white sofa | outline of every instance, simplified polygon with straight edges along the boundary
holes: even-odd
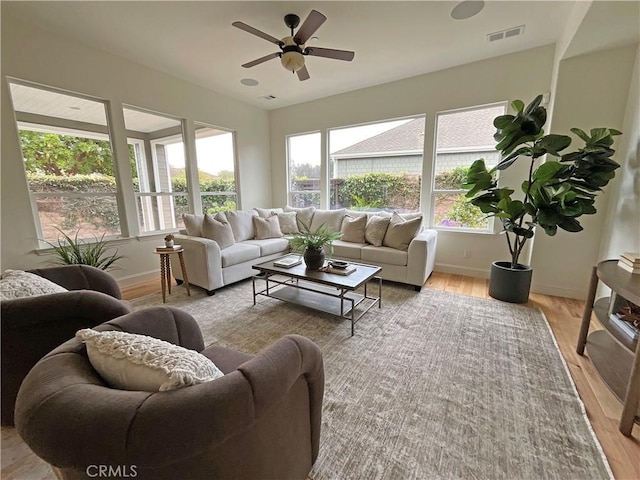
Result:
[[[287,230],[283,227],[284,235],[264,239],[264,232],[256,232],[256,223],[263,225],[262,221],[253,219],[253,217],[266,218],[272,215],[283,214],[283,209],[256,209],[251,211],[240,211],[217,214],[214,218],[222,223],[227,222],[227,237],[221,238],[203,231],[204,216],[185,216],[186,229],[175,235],[175,242],[184,248],[184,260],[190,284],[204,288],[210,296],[223,286],[251,277],[257,273],[251,266],[257,263],[268,261],[289,253],[290,249]],[[367,242],[333,241],[333,258],[382,266],[382,279],[412,285],[418,292],[433,271],[437,238],[437,231],[421,228],[409,242],[406,250],[384,246],[375,246]],[[340,231],[345,215],[358,216],[366,213],[337,210],[296,209],[285,207],[289,215],[296,211],[297,223],[302,229],[301,221],[313,231],[321,224],[326,224],[331,231]],[[180,265],[177,258],[171,256],[173,274],[179,282],[183,281]],[[366,212],[367,218],[392,215],[384,212]],[[415,218],[418,214],[408,214],[406,218]],[[228,238],[231,230],[234,238]]]

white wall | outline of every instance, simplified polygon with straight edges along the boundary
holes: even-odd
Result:
[[[424,150],[426,159],[432,158],[434,150],[435,116],[440,111],[512,100],[518,98],[529,101],[538,94],[549,92],[554,58],[554,46],[550,45],[514,54],[503,56],[437,72],[360,90],[276,110],[270,112],[272,173],[274,206],[286,204],[286,156],[285,141],[286,135],[426,113],[425,141]],[[436,260],[436,270],[487,277],[491,261],[508,259],[507,243],[502,235],[495,235],[440,231]],[[520,185],[527,166],[516,166],[502,175],[506,183]],[[425,181],[431,178],[431,161],[424,161],[423,177]],[[428,217],[431,200],[423,195],[421,209]],[[470,250],[471,258],[463,258],[463,250]]]
[[[51,259],[34,253],[37,243],[15,122],[10,104],[7,76],[97,97],[109,101],[115,114],[111,127],[114,132],[124,132],[121,110],[121,104],[128,104],[184,118],[189,122],[196,121],[235,130],[239,162],[240,198],[243,208],[271,204],[269,157],[269,124],[267,112],[157,71],[39,29],[3,13],[2,18],[2,71],[1,230],[2,235],[1,256],[1,269],[14,268],[25,269],[44,266]],[[118,250],[127,257],[122,270],[114,270],[113,274],[123,284],[136,282],[159,269],[157,256],[151,253],[158,240],[158,236],[127,239],[117,243]],[[126,156],[126,145],[116,145],[116,154],[118,149]]]

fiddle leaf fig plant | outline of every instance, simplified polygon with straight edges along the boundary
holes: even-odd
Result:
[[[572,132],[584,142],[584,146],[569,153],[564,152],[572,143],[571,136],[552,134],[544,135],[543,127],[547,118],[546,110],[541,104],[543,95],[539,95],[526,107],[520,99],[510,103],[516,115],[504,115],[494,118],[496,149],[502,153],[502,159],[493,169],[487,170],[484,159],[475,160],[469,169],[464,187],[468,202],[476,206],[489,217],[497,217],[501,221],[511,257],[511,269],[519,266],[519,258],[527,241],[534,236],[534,230],[539,224],[549,236],[555,235],[558,228],[571,232],[584,230],[577,219],[581,216],[597,213],[594,204],[597,193],[614,177],[619,164],[612,160],[614,136],[622,134],[618,130],[607,128],[593,128],[589,134],[577,128],[570,128]],[[507,169],[518,161],[528,161],[528,177],[520,184],[521,198],[514,198],[515,189],[499,186],[495,172]],[[547,161],[536,166],[536,160],[546,155]]]

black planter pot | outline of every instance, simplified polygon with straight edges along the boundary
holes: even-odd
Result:
[[[324,265],[325,255],[323,248],[318,248],[318,249],[307,247],[304,252],[303,257],[308,270],[318,270]]]
[[[532,268],[526,265],[518,264],[515,269],[511,268],[511,262],[502,261],[492,262],[489,286],[489,295],[496,299],[512,303],[524,303],[528,301],[532,275]]]

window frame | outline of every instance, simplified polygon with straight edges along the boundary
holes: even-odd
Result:
[[[287,204],[293,207],[297,207],[293,201],[293,195],[304,194],[318,194],[318,205],[312,205],[316,208],[321,208],[323,196],[323,191],[322,187],[324,178],[328,177],[328,172],[325,172],[322,167],[323,163],[322,158],[322,141],[323,135],[321,130],[315,130],[311,131],[286,135],[285,141],[286,157],[286,172],[287,194]],[[291,146],[290,142],[291,138],[306,136],[310,136],[311,135],[319,135],[318,145],[320,160],[320,173],[319,184],[320,188],[317,190],[291,190]]]

